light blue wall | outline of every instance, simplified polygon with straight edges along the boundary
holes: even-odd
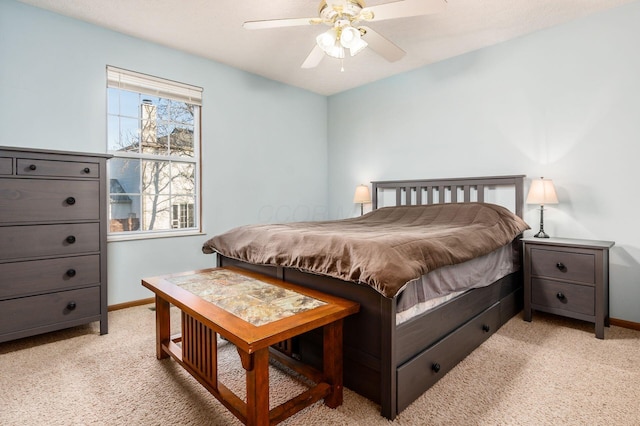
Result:
[[[139,285],[142,277],[206,267],[216,264],[214,256],[201,254],[200,247],[206,238],[237,225],[259,222],[322,219],[327,217],[327,164],[326,133],[327,101],[325,97],[278,83],[208,60],[133,38],[12,1],[1,0],[0,8],[0,145],[102,153],[106,151],[106,64],[204,87],[204,104],[202,112],[202,146],[203,226],[206,236],[172,238],[108,243],[109,305],[150,297],[151,293]]]
[[[640,230],[634,225],[640,201],[634,196],[640,128],[640,28],[640,1],[327,98],[267,80],[216,63],[7,0],[0,2],[0,145],[96,152],[105,152],[105,66],[109,64],[202,86],[205,99],[203,114],[203,224],[207,236],[109,243],[109,304],[114,304],[150,296],[139,284],[140,277],[210,266],[214,258],[200,254],[200,245],[207,237],[242,223],[338,218],[359,214],[352,200],[355,185],[369,180],[508,174],[544,175],[554,180],[562,204],[548,207],[544,229],[556,236],[616,240],[611,259],[611,316],[640,323]],[[537,229],[538,211],[529,205],[524,218]]]
[[[640,200],[636,195],[639,171],[640,109],[640,1],[628,5],[349,91],[329,98],[329,166],[330,210],[332,218],[358,214],[352,202],[353,190],[357,184],[374,180],[405,179],[512,174],[526,174],[529,178],[543,176],[553,179],[560,199],[560,205],[549,206],[545,216],[545,230],[555,236],[616,241],[611,257],[611,317],[640,323],[640,228],[637,223]],[[526,206],[525,219],[537,231],[539,216],[535,206]]]

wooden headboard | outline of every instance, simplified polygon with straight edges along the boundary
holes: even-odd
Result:
[[[395,200],[392,194],[390,205],[424,205],[442,203],[471,202],[491,202],[508,208],[518,216],[523,218],[523,187],[525,175],[460,178],[430,179],[395,181],[372,181],[372,201],[373,209],[384,207],[383,198],[385,202],[389,198],[389,192],[395,193]],[[493,201],[491,193],[500,190],[508,191],[507,203]]]

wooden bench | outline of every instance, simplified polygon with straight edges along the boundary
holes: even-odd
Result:
[[[343,344],[342,319],[359,311],[358,303],[328,295],[255,273],[232,267],[202,270],[144,279],[141,284],[155,293],[156,311],[156,354],[158,359],[172,357],[242,422],[249,425],[265,425],[278,423],[323,398],[326,405],[333,408],[343,404],[342,349]],[[270,410],[269,405],[269,359],[270,355],[288,367],[313,381],[315,385],[292,399]],[[243,367],[246,371],[246,403],[218,380],[217,363],[217,333],[235,345]],[[323,327],[323,367],[321,371],[293,360],[271,347],[306,332]],[[181,310],[182,334],[170,336],[170,304]]]

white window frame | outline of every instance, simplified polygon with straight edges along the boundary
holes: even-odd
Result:
[[[109,139],[107,134],[107,152],[115,158],[123,158],[143,161],[148,160],[174,161],[183,163],[188,162],[194,164],[195,171],[194,206],[193,210],[194,214],[195,226],[191,228],[173,228],[173,220],[169,219],[171,224],[170,229],[154,230],[140,230],[111,232],[108,223],[108,241],[114,241],[194,235],[202,234],[201,209],[201,154],[201,124],[202,88],[140,73],[111,66],[107,66],[107,89],[114,88],[190,104],[198,107],[194,116],[194,151],[192,159],[178,156],[145,154],[141,152],[117,151],[111,150],[109,146]],[[111,191],[108,187],[107,202],[111,213]],[[172,203],[169,207],[169,213],[174,212]],[[111,114],[107,111],[107,119]],[[107,183],[111,179],[107,177]],[[140,179],[142,186],[142,175]],[[140,194],[141,199],[144,194]]]

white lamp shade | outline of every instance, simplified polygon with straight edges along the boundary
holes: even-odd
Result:
[[[344,47],[337,41],[336,41],[334,45],[331,47],[327,49],[325,49],[325,53],[329,56],[338,59],[343,59],[345,55]]]
[[[368,43],[360,38],[359,38],[352,43],[351,42],[350,51],[350,56],[354,56],[360,52],[369,45],[368,44]]]
[[[338,32],[336,28],[334,27],[316,37],[316,43],[328,56],[339,59],[343,59],[345,55],[344,48],[340,41],[337,37]]]
[[[371,198],[369,188],[367,185],[360,185],[356,187],[356,190],[354,196],[354,203],[369,203],[371,202]]]
[[[325,32],[317,36],[316,41],[318,46],[324,51],[331,48],[335,45],[336,41],[336,31],[333,27]]]
[[[346,48],[351,48],[353,43],[356,43],[360,38],[360,31],[355,28],[350,26],[346,26],[341,30],[340,41],[342,45]]]
[[[551,204],[558,204],[558,199],[552,180],[541,178],[532,181],[531,184],[526,201],[527,204],[536,204],[540,205]]]

